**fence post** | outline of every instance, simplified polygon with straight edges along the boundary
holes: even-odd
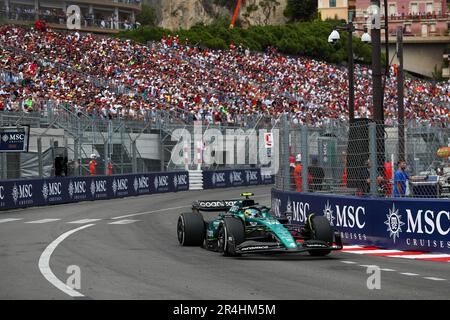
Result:
[[[124,172],[124,153],[125,147],[124,138],[124,134],[125,124],[123,119],[121,119],[120,135],[121,139],[120,157],[121,159],[120,168],[121,166],[121,174],[125,173]]]
[[[377,180],[376,182],[377,176],[377,145],[376,141],[377,137],[377,124],[374,122],[369,124],[369,152],[371,165],[370,170],[370,194],[375,195],[377,194]]]
[[[136,144],[136,140],[133,140],[132,143],[132,173],[137,173],[137,153]]]
[[[43,167],[42,150],[42,142],[41,137],[39,137],[37,138],[37,142],[38,160],[38,173],[40,178],[44,177],[43,176]]]
[[[280,152],[280,156],[281,160],[280,162],[282,167],[282,181],[283,191],[290,191],[290,174],[289,151],[289,136],[290,132],[289,127],[287,116],[286,114],[283,114],[282,119],[282,152]],[[287,162],[286,160],[287,157]]]
[[[76,162],[76,168],[75,172],[77,176],[81,176],[82,174],[82,158],[81,160],[82,154],[82,147],[84,132],[82,132],[81,127],[81,122],[77,120],[77,137],[76,141],[77,143],[77,147],[75,148],[76,152],[75,158]]]
[[[309,162],[308,141],[308,129],[307,125],[302,125],[301,129],[302,141],[301,149],[302,177],[302,192],[307,192],[309,191],[308,184],[308,170]]]
[[[80,174],[80,169],[79,169],[81,165],[79,157],[79,141],[80,139],[78,134],[77,136],[74,140],[74,170],[73,174],[76,176],[79,176]],[[78,167],[77,165],[78,162]]]
[[[163,128],[159,128],[160,134],[160,168],[161,172],[166,171],[165,168],[165,161],[164,146],[164,142],[165,138],[164,137],[164,133],[162,129]]]
[[[108,175],[109,156],[109,146],[108,139],[107,139],[104,144],[105,163],[104,170],[104,175]]]
[[[110,162],[110,158],[112,139],[112,120],[109,120],[108,122],[108,126],[107,139],[105,140],[104,149],[105,157],[105,161],[104,174],[107,175],[109,171],[108,168]]]
[[[52,138],[50,139],[51,151],[51,158],[52,164],[51,177],[54,177],[55,175],[55,143],[54,138]]]

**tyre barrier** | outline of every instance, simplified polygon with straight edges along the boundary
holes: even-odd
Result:
[[[279,217],[286,216],[286,212],[290,212],[290,216],[293,224],[303,224],[310,213],[326,216],[333,228],[341,233],[344,244],[353,244],[401,250],[450,253],[450,200],[402,198],[404,199],[389,198],[342,196],[294,192],[288,192],[276,189],[272,189],[271,195],[272,207],[275,215]]]

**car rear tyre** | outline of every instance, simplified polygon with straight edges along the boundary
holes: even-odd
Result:
[[[200,246],[203,244],[205,236],[205,224],[203,218],[200,214],[192,213],[184,213],[179,216],[177,224],[177,235],[179,243],[183,246]]]
[[[323,216],[313,216],[310,221],[310,226],[312,233],[312,237],[314,240],[318,240],[326,242],[329,246],[333,244],[333,232],[331,228],[330,224],[327,218]],[[312,256],[324,256],[329,254],[332,250],[312,250],[308,252]]]
[[[241,244],[245,239],[245,231],[243,223],[241,219],[237,218],[233,218],[225,218],[219,227],[218,232],[217,248],[220,253],[225,256],[237,256],[234,250],[234,247],[230,247],[228,240],[231,236],[234,241],[234,246]]]

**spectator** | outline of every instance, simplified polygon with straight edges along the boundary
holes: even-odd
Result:
[[[295,187],[295,191],[300,192],[302,192],[302,169],[301,158],[301,154],[297,154],[295,161],[294,175]]]
[[[91,176],[95,176],[96,174],[96,169],[97,163],[95,159],[96,159],[96,155],[95,154],[91,154],[91,159],[89,163],[89,171]]]
[[[405,171],[407,167],[406,161],[402,160],[399,160],[397,164],[397,170],[395,171],[394,178],[394,194],[393,192],[394,197],[405,197],[406,195],[406,184],[409,177]]]
[[[112,165],[111,159],[109,159],[108,166],[108,175],[112,175],[113,173],[113,163]]]
[[[309,58],[279,55],[274,48],[268,48],[265,53],[246,52],[246,50],[211,50],[182,44],[177,37],[168,37],[147,47],[131,41],[85,34],[80,38],[73,32],[40,32],[36,29],[3,25],[0,30],[0,72],[10,72],[8,79],[0,79],[0,86],[8,89],[6,94],[0,94],[6,110],[23,111],[24,104],[31,96],[33,100],[32,107],[26,110],[38,111],[41,105],[34,102],[38,100],[51,100],[56,107],[67,103],[81,114],[108,119],[119,117],[135,120],[149,121],[148,113],[155,117],[158,110],[165,110],[177,115],[171,121],[185,121],[189,119],[210,123],[248,124],[248,117],[259,116],[273,120],[286,111],[296,125],[327,126],[334,122],[348,123],[347,92],[347,69]],[[450,128],[450,81],[434,83],[408,77],[405,81],[405,119],[429,125]],[[371,70],[364,66],[355,65],[355,117],[372,117],[371,103]],[[385,110],[385,121],[388,126],[397,123],[396,79],[393,72],[386,79]],[[34,61],[38,61],[37,66],[29,67]]]

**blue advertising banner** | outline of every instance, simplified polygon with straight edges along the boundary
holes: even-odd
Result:
[[[83,177],[64,177],[43,179],[21,180],[14,180],[0,181],[0,210],[38,206],[93,200],[120,198],[124,197],[167,192],[172,192],[185,191],[189,189],[189,179],[188,172],[168,172],[141,174]]]
[[[258,168],[256,169],[225,170],[207,171],[203,171],[203,188],[206,189],[224,188],[244,186],[248,186],[266,184],[274,184],[274,177],[269,175],[261,175],[261,170]]]
[[[28,152],[29,139],[29,135],[30,127],[28,126],[21,126],[19,127],[6,127],[0,128],[0,152]]]
[[[311,212],[326,217],[334,229],[341,232],[344,243],[368,245],[403,250],[412,250],[450,253],[450,200],[424,199],[365,198],[346,196],[320,195],[309,193],[287,192],[272,188],[272,207],[276,216],[284,216],[289,206],[293,214],[293,223],[300,224],[304,223]]]

